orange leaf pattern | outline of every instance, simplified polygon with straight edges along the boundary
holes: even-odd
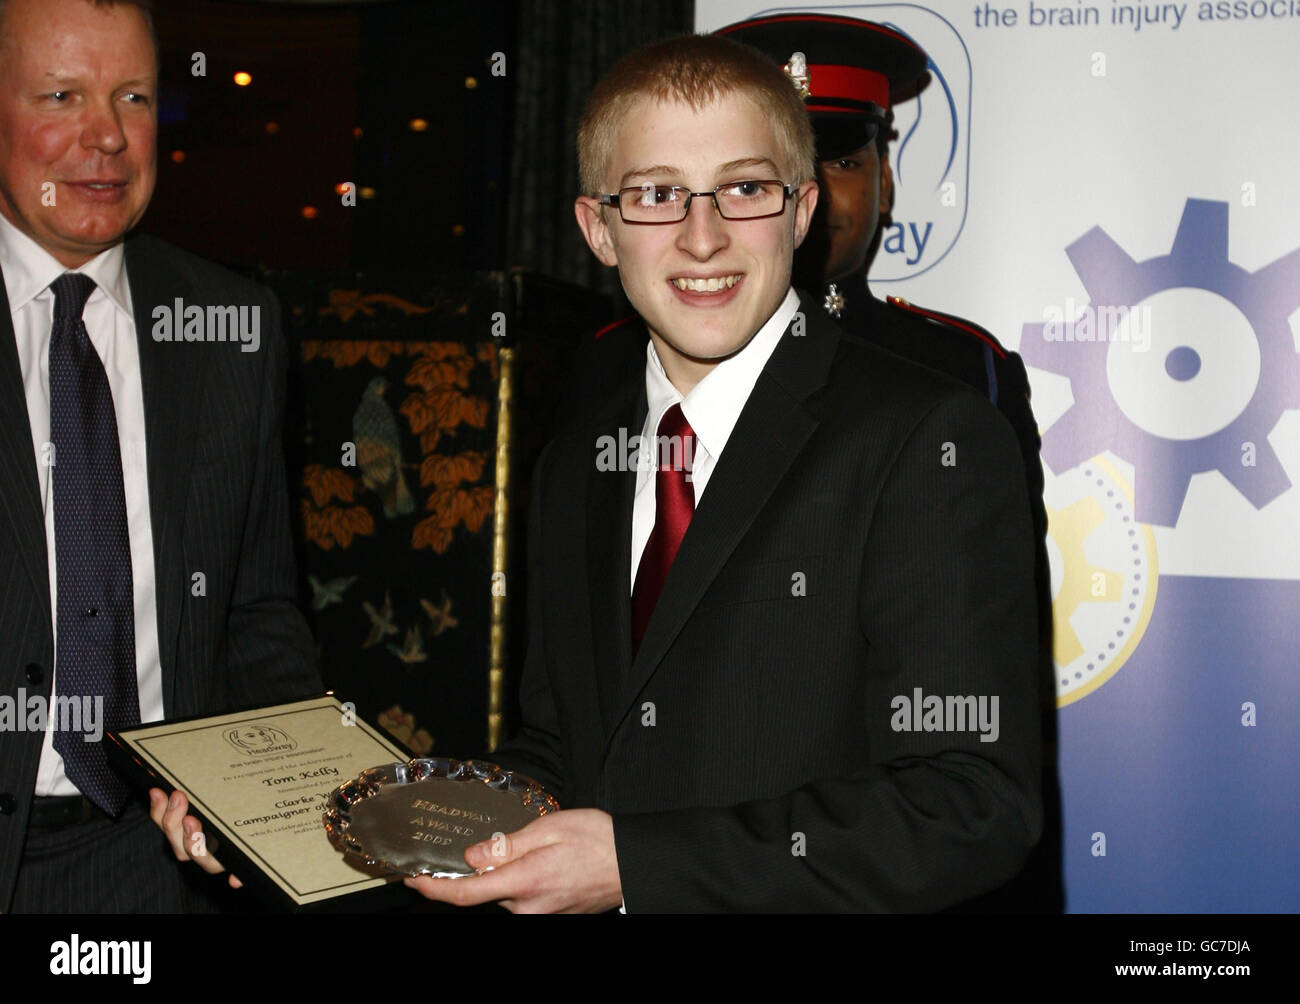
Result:
[[[410,343],[410,350],[412,354],[439,360],[463,356],[467,354],[464,343],[445,341],[443,342],[432,342]]]
[[[374,517],[365,506],[359,505],[347,507],[331,506],[319,509],[314,508],[309,500],[303,499],[301,504],[304,531],[309,541],[324,550],[332,550],[335,544],[344,550],[351,545],[354,536],[369,536],[375,533]]]
[[[467,487],[436,487],[426,502],[426,509],[432,514],[417,525],[413,534],[413,547],[430,546],[437,553],[445,553],[450,545],[454,528],[462,522],[471,533],[478,533],[488,514],[492,513],[495,491],[493,485],[476,485]]]
[[[302,476],[303,483],[310,493],[314,504],[319,507],[326,505],[333,497],[349,503],[353,501],[355,486],[355,480],[343,470],[327,468],[318,464],[311,464],[304,468]]]
[[[319,358],[332,360],[335,368],[343,368],[355,365],[365,360],[378,369],[386,367],[392,356],[401,356],[406,350],[406,344],[395,341],[350,340],[305,340],[302,344],[301,353],[304,361]]]
[[[456,456],[439,455],[435,454],[424,457],[421,467],[421,484],[443,487],[456,485],[464,481],[477,481],[481,477],[487,454],[483,452],[469,451]]]
[[[468,377],[476,362],[469,355],[440,359],[425,355],[416,360],[406,377],[406,383],[430,391],[439,386],[452,385],[463,388],[468,388]]]
[[[444,554],[449,548],[453,538],[453,529],[440,527],[435,518],[431,517],[419,522],[413,530],[412,545],[415,549],[430,547],[435,553]]]
[[[345,324],[359,313],[368,316],[375,316],[375,304],[399,310],[408,316],[429,313],[433,308],[420,306],[408,300],[390,294],[380,293],[362,294],[361,290],[349,289],[334,289],[329,292],[329,306],[321,308],[320,312],[322,316],[335,312]]]

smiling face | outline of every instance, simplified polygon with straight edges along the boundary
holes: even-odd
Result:
[[[155,183],[156,69],[153,42],[141,9],[131,4],[100,7],[82,0],[7,0],[0,23],[0,213],[68,268],[76,268],[117,242],[144,215]]]
[[[810,181],[799,185],[780,216],[748,220],[723,220],[710,199],[695,197],[686,220],[671,225],[625,224],[614,207],[604,207],[588,196],[580,196],[574,208],[590,248],[605,265],[617,265],[626,295],[645,322],[668,377],[683,394],[719,362],[741,350],[776,309],[789,289],[793,251],[805,236],[816,203],[817,185]],[[683,186],[698,193],[732,181],[776,179],[790,182],[791,168],[779,163],[778,147],[769,118],[745,94],[735,91],[697,109],[685,103],[640,100],[625,118],[614,155],[604,175],[605,193],[646,184]]]

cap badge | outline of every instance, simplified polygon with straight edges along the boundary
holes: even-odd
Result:
[[[806,99],[810,96],[809,83],[809,75],[806,55],[800,51],[795,51],[791,56],[788,62],[783,66],[783,70],[793,83],[801,98]]]

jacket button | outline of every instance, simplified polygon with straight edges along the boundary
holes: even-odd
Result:
[[[44,678],[44,670],[42,666],[36,663],[29,663],[25,668],[25,674],[27,682],[33,684],[39,684],[43,682]]]
[[[17,806],[17,802],[13,794],[7,793],[0,793],[0,815],[9,815],[15,813]]]

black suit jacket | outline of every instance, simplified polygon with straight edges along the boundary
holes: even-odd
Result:
[[[788,328],[755,385],[702,497],[635,657],[630,642],[630,535],[635,472],[601,472],[595,462],[602,436],[639,435],[646,411],[643,375],[630,379],[605,403],[556,436],[537,464],[529,526],[529,642],[521,686],[522,731],[493,755],[502,765],[529,773],[557,792],[564,807],[598,806],[611,813],[627,910],[938,910],[999,886],[1020,869],[1041,830],[1031,518],[1015,436],[990,404],[971,389],[843,334],[805,300],[802,337]],[[974,731],[897,731],[895,697],[913,695],[999,697],[999,737],[987,743]]]
[[[280,329],[277,304],[269,291],[222,268],[147,236],[127,240],[125,257],[138,338],[146,428],[147,471],[154,554],[164,711],[167,718],[192,716],[303,696],[322,690],[309,631],[294,601],[296,590],[281,437],[286,348]],[[0,693],[49,696],[54,658],[45,532],[32,441],[9,305],[0,281],[0,470],[0,631]],[[41,732],[0,732],[0,911],[8,907],[21,854],[42,743]],[[187,305],[257,306],[261,313],[260,348],[245,353],[238,342],[160,342],[153,339],[155,305],[172,306],[178,297]],[[159,868],[169,867],[170,856],[159,850]],[[195,573],[205,576],[201,596]]]

